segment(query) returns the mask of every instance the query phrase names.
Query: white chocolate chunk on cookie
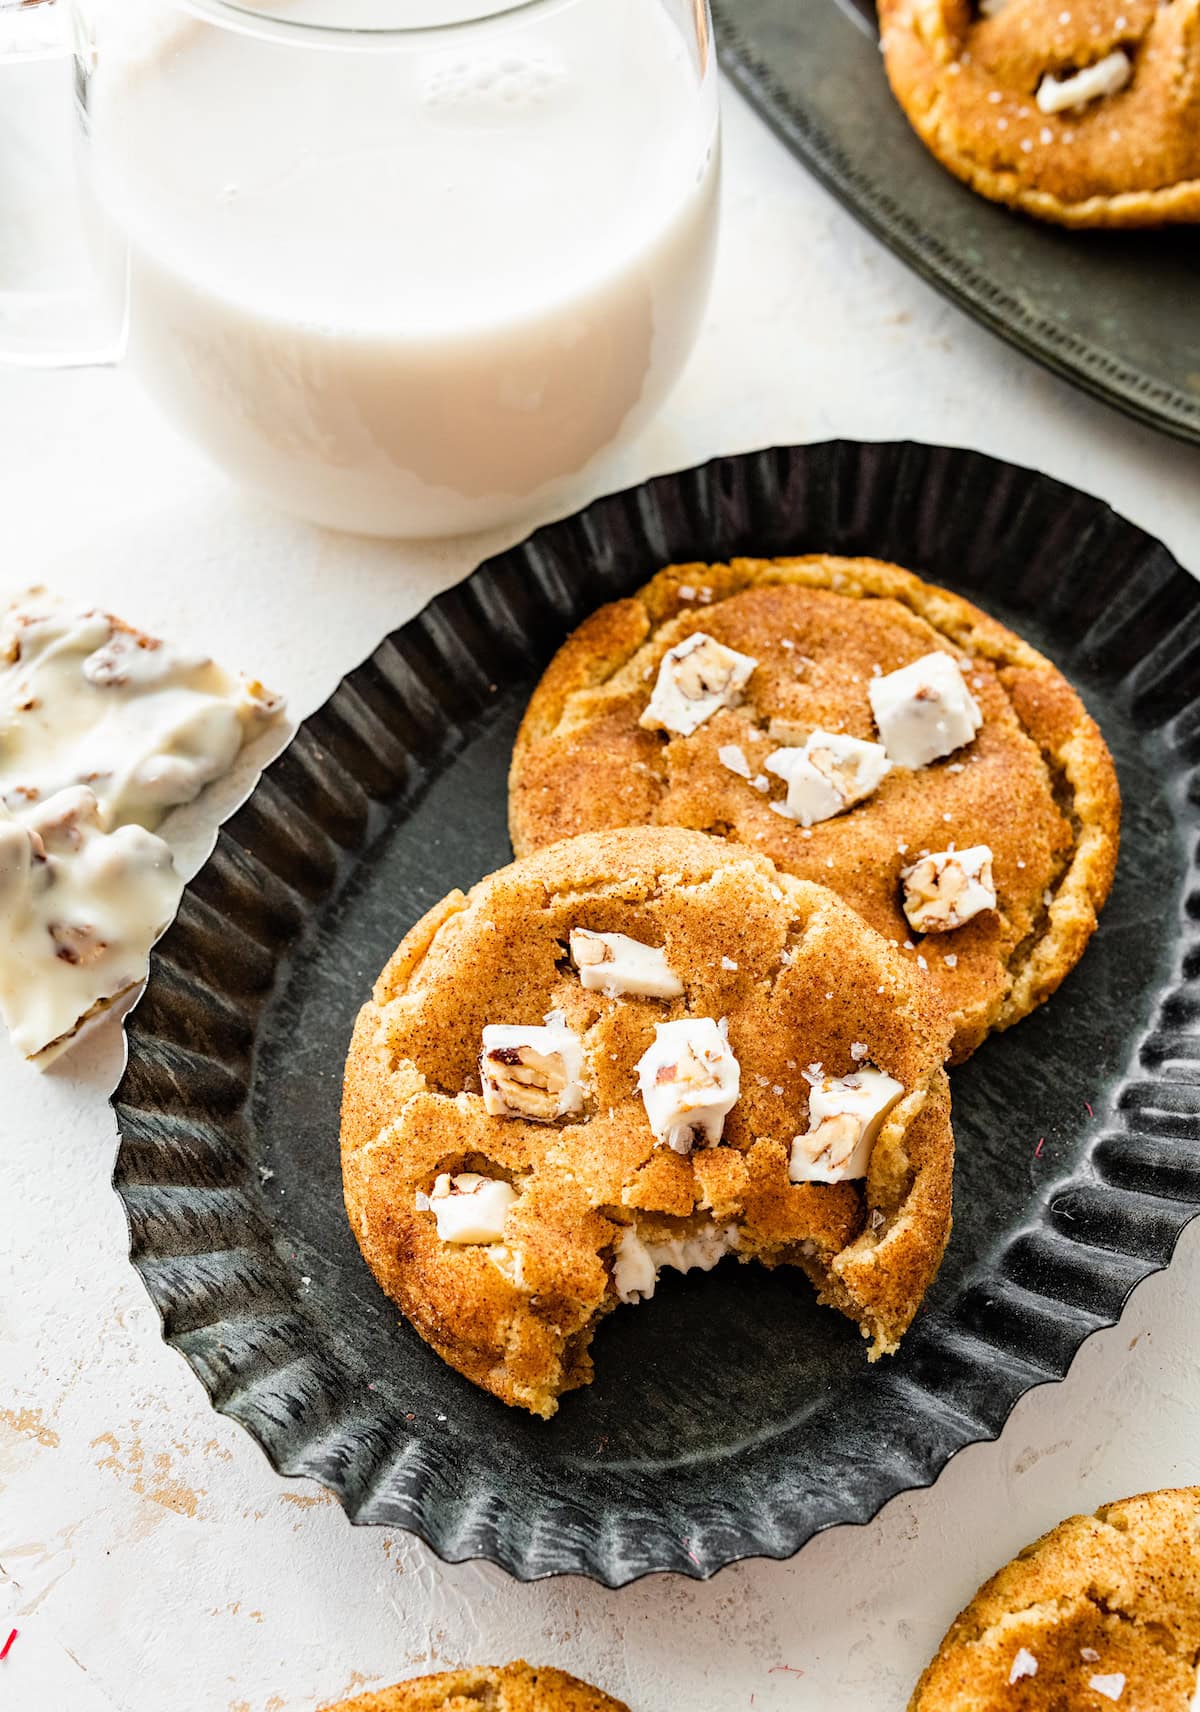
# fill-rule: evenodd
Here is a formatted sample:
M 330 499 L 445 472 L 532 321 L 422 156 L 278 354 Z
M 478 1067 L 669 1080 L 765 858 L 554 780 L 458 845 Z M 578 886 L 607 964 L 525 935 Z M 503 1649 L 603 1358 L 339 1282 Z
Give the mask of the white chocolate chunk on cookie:
M 547 1015 L 543 1026 L 490 1025 L 483 1028 L 480 1073 L 485 1110 L 492 1116 L 524 1118 L 544 1123 L 580 1111 L 583 1105 L 582 1083 L 583 1049 L 581 1039 L 566 1026 L 560 1012 Z
M 767 771 L 784 780 L 788 788 L 784 807 L 788 816 L 805 828 L 831 818 L 871 796 L 893 766 L 883 745 L 817 729 L 810 734 L 802 747 L 785 747 L 775 750 L 765 761 Z
M 992 851 L 988 845 L 977 845 L 961 851 L 947 851 L 928 854 L 902 873 L 904 889 L 904 912 L 911 926 L 922 934 L 955 930 L 983 911 L 995 909 L 997 901 L 992 869 Z
M 871 680 L 868 691 L 873 713 L 888 757 L 894 764 L 911 769 L 921 768 L 972 741 L 983 722 L 980 710 L 968 688 L 956 661 L 947 653 L 933 652 L 889 674 Z
M 740 1066 L 717 1022 L 711 1018 L 685 1018 L 656 1025 L 656 1039 L 638 1062 L 638 1086 L 652 1131 L 659 1142 L 682 1154 L 719 1144 L 726 1117 L 740 1093 Z
M 573 928 L 569 937 L 570 952 L 584 989 L 602 992 L 606 997 L 632 996 L 668 999 L 682 996 L 685 984 L 669 966 L 664 950 L 647 945 L 621 933 L 605 933 Z
M 626 1302 L 652 1298 L 660 1271 L 665 1268 L 685 1273 L 694 1269 L 709 1271 L 727 1255 L 738 1250 L 739 1233 L 737 1225 L 719 1226 L 710 1221 L 699 1229 L 679 1237 L 646 1242 L 633 1227 L 626 1228 L 619 1239 L 614 1258 L 613 1281 L 621 1301 Z
M 1038 87 L 1036 98 L 1039 109 L 1046 114 L 1053 114 L 1082 107 L 1095 100 L 1117 93 L 1128 84 L 1132 76 L 1132 63 L 1127 53 L 1119 49 L 1064 79 L 1047 73 Z
M 651 699 L 639 722 L 644 729 L 665 730 L 678 735 L 689 736 L 721 707 L 735 706 L 758 661 L 727 647 L 705 633 L 699 631 L 668 651 L 663 657 Z
M 17 1047 L 31 1058 L 70 1036 L 85 1018 L 138 985 L 145 977 L 150 949 L 175 912 L 182 887 L 167 844 L 137 825 L 105 831 L 94 794 L 83 786 L 60 792 L 18 818 L 0 807 L 0 1008 Z
M 438 1238 L 447 1243 L 467 1245 L 498 1243 L 502 1239 L 507 1212 L 518 1198 L 510 1183 L 476 1173 L 440 1174 L 426 1199 L 427 1209 L 435 1214 Z
M 170 808 L 193 800 L 205 786 L 228 771 L 246 740 L 282 712 L 283 702 L 254 681 L 236 679 L 209 660 L 142 633 L 101 611 L 72 611 L 40 596 L 27 596 L 0 617 L 0 801 L 18 814 L 69 787 L 85 784 L 95 795 L 103 828 L 134 822 L 153 829 Z
M 657 1269 L 649 1249 L 633 1227 L 627 1227 L 618 1239 L 613 1261 L 613 1282 L 620 1300 L 626 1302 L 648 1299 L 653 1296 L 657 1281 Z
M 809 1131 L 793 1139 L 789 1173 L 792 1182 L 837 1183 L 866 1177 L 875 1140 L 886 1118 L 904 1092 L 903 1084 L 872 1065 L 865 1065 L 844 1077 L 823 1076 L 816 1066 L 807 1073 L 810 1084 Z

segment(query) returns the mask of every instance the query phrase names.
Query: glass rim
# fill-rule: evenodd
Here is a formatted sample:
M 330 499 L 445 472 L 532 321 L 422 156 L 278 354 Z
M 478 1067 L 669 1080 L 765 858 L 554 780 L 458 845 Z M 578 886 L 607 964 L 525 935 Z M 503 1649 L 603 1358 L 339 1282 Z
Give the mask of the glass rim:
M 188 10 L 208 20 L 251 31 L 258 25 L 273 34 L 347 41 L 406 41 L 421 37 L 445 35 L 507 20 L 517 15 L 549 11 L 574 3 L 574 0 L 494 0 L 489 6 L 485 0 L 474 0 L 474 6 L 465 9 L 464 16 L 447 21 L 410 24 L 385 24 L 326 22 L 288 16 L 276 0 L 257 5 L 250 0 L 182 0 Z

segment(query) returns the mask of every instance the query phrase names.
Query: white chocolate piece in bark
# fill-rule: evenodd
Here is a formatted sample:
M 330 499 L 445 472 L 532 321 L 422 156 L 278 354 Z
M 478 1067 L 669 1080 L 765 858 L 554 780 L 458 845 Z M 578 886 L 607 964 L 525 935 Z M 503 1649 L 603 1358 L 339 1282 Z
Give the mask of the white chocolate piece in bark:
M 543 1026 L 489 1025 L 483 1029 L 480 1071 L 484 1105 L 489 1115 L 545 1122 L 581 1111 L 583 1103 L 582 1083 L 583 1051 L 579 1037 L 566 1026 L 560 1012 L 547 1015 Z
M 902 873 L 905 915 L 915 931 L 926 933 L 953 931 L 983 911 L 996 909 L 997 898 L 992 869 L 993 851 L 985 844 L 960 850 L 929 853 Z
M 0 1008 L 16 1046 L 30 1058 L 73 1034 L 83 1020 L 134 988 L 145 978 L 151 947 L 176 911 L 182 885 L 166 843 L 138 825 L 105 831 L 94 794 L 84 786 L 60 792 L 19 817 L 0 807 Z
M 872 795 L 893 766 L 883 746 L 841 734 L 814 730 L 801 747 L 782 747 L 768 756 L 764 767 L 787 783 L 786 813 L 804 828 L 836 816 Z
M 96 798 L 102 828 L 134 823 L 153 830 L 170 808 L 193 800 L 205 786 L 228 771 L 245 741 L 281 713 L 283 702 L 255 682 L 235 679 L 211 661 L 144 634 L 99 611 L 73 611 L 36 594 L 24 597 L 0 617 L 0 802 L 18 814 L 75 785 L 86 785 Z
M 604 933 L 574 928 L 569 937 L 570 951 L 583 987 L 588 990 L 599 991 L 609 997 L 630 996 L 668 999 L 683 996 L 684 983 L 669 965 L 664 951 L 617 932 Z
M 489 1245 L 502 1240 L 505 1220 L 509 1209 L 517 1199 L 517 1193 L 509 1183 L 476 1173 L 440 1174 L 428 1198 L 428 1207 L 435 1215 L 438 1236 L 443 1242 L 466 1245 Z

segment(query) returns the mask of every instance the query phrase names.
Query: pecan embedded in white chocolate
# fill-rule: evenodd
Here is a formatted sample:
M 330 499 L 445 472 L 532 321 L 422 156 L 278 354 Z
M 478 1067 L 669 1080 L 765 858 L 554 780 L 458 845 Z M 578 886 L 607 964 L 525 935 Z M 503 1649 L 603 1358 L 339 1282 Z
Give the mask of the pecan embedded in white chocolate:
M 667 999 L 682 996 L 685 986 L 669 965 L 664 951 L 617 932 L 605 933 L 573 928 L 569 936 L 570 951 L 583 987 L 613 998 L 624 995 Z
M 819 1065 L 812 1066 L 805 1076 L 810 1084 L 809 1131 L 793 1139 L 789 1173 L 792 1182 L 836 1183 L 866 1177 L 876 1138 L 886 1117 L 905 1091 L 901 1083 L 872 1065 L 865 1064 L 844 1077 L 825 1076 Z
M 812 732 L 801 747 L 785 747 L 775 750 L 764 763 L 768 771 L 783 779 L 788 787 L 784 807 L 788 816 L 805 827 L 830 819 L 872 795 L 892 767 L 884 746 L 836 733 L 817 730 Z
M 165 842 L 138 826 L 105 831 L 94 794 L 83 786 L 61 792 L 17 817 L 0 806 L 0 1007 L 17 1047 L 31 1058 L 73 1033 L 82 1019 L 144 979 L 150 948 L 176 909 L 181 884 Z
M 427 1198 L 427 1206 L 435 1215 L 438 1236 L 444 1242 L 456 1244 L 490 1244 L 501 1240 L 508 1211 L 517 1199 L 517 1192 L 505 1180 L 493 1179 L 477 1173 L 440 1174 Z
M 678 735 L 690 735 L 720 708 L 736 704 L 758 661 L 723 645 L 705 633 L 698 631 L 667 652 L 661 661 L 653 694 L 639 722 L 646 729 L 663 729 Z
M 992 852 L 989 846 L 979 845 L 960 851 L 947 851 L 928 854 L 902 872 L 905 916 L 918 933 L 952 932 L 983 911 L 995 909 L 997 901 L 992 869 Z
M 492 1116 L 517 1117 L 545 1123 L 583 1109 L 582 1073 L 583 1055 L 581 1039 L 566 1026 L 560 1013 L 548 1014 L 543 1026 L 491 1025 L 484 1028 L 479 1066 L 485 1110 Z
M 228 770 L 248 736 L 278 714 L 284 704 L 256 682 L 238 681 L 205 658 L 188 654 L 99 611 L 71 611 L 39 596 L 28 596 L 0 618 L 0 801 L 17 813 L 77 784 L 87 785 L 97 798 L 101 825 L 106 829 L 132 822 L 153 828 L 170 807 L 193 800 L 204 786 Z
M 638 1085 L 652 1130 L 658 1142 L 682 1154 L 717 1145 L 721 1139 L 725 1118 L 736 1102 L 740 1092 L 740 1066 L 717 1022 L 711 1018 L 685 1018 L 656 1025 L 656 1038 L 638 1063 Z

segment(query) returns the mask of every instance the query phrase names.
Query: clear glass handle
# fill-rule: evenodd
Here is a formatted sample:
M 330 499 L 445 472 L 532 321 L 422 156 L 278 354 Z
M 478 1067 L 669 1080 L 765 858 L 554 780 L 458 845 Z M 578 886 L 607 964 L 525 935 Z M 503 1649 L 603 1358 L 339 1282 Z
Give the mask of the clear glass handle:
M 124 342 L 124 311 L 109 292 L 101 292 L 88 242 L 76 163 L 79 140 L 74 94 L 90 73 L 90 49 L 84 24 L 68 0 L 0 0 L 0 364 L 43 369 L 110 365 L 121 359 Z

